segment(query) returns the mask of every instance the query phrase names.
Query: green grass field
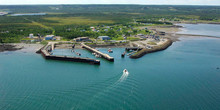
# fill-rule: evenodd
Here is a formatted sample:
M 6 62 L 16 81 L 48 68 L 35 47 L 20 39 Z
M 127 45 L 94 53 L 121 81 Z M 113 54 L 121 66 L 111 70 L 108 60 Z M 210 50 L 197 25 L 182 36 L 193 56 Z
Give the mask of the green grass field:
M 88 25 L 103 24 L 111 24 L 115 22 L 111 20 L 101 20 L 91 19 L 84 17 L 47 17 L 43 19 L 47 20 L 56 21 L 60 23 L 50 23 L 50 25 L 69 25 L 73 24 L 82 25 Z
M 18 5 L 12 6 L 0 6 L 0 11 L 9 11 L 13 14 L 20 13 L 48 13 L 43 16 L 10 16 L 10 14 L 5 16 L 0 16 L 0 41 L 7 42 L 19 42 L 19 40 L 27 36 L 31 33 L 35 35 L 39 34 L 43 36 L 50 34 L 52 34 L 64 37 L 66 39 L 72 39 L 76 37 L 83 36 L 88 36 L 92 38 L 102 35 L 107 35 L 116 40 L 122 40 L 122 35 L 126 35 L 149 34 L 150 32 L 145 29 L 140 29 L 140 26 L 145 26 L 172 25 L 172 22 L 175 21 L 198 23 L 196 22 L 207 23 L 220 22 L 220 7 L 216 6 L 175 6 L 133 5 L 52 5 Z M 90 30 L 90 26 L 94 26 L 99 32 Z M 110 26 L 112 29 L 105 30 L 104 26 Z M 135 40 L 138 38 L 129 38 L 128 36 L 128 40 Z M 163 19 L 163 22 L 160 20 Z

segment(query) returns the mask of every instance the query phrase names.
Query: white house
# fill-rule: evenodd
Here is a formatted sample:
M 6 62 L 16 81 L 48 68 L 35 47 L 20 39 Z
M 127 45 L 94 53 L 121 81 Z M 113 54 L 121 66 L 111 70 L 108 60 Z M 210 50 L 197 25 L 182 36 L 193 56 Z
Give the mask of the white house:
M 34 34 L 29 34 L 29 38 L 33 38 L 34 36 Z

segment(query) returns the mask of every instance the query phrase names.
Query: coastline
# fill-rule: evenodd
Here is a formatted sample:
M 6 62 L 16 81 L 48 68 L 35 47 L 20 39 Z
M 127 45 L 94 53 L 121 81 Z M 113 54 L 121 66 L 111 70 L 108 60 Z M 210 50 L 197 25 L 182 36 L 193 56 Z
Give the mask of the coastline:
M 161 31 L 165 32 L 165 35 L 161 35 L 161 37 L 167 38 L 171 40 L 173 44 L 173 42 L 180 41 L 180 39 L 178 38 L 185 37 L 202 37 L 215 38 L 220 39 L 220 37 L 212 36 L 203 35 L 189 34 L 180 34 L 176 32 L 182 31 L 181 30 L 182 26 L 175 24 L 174 25 L 166 26 L 146 26 L 150 29 L 156 29 L 156 31 Z M 23 52 L 27 52 L 32 51 L 30 52 L 35 52 L 44 46 L 45 45 L 39 44 L 34 44 L 16 43 L 8 43 L 4 44 L 0 44 L 0 52 L 9 51 L 18 51 L 18 50 Z M 121 48 L 130 47 L 135 47 L 131 45 L 133 43 L 137 41 L 131 41 L 124 43 L 106 44 L 86 44 L 94 48 L 117 48 L 117 47 Z M 72 44 L 61 44 L 55 46 L 57 47 L 55 48 L 59 49 L 63 49 L 65 48 L 70 49 L 72 48 Z M 82 49 L 81 46 L 77 44 L 77 45 L 74 47 L 78 49 Z
M 205 35 L 193 34 L 182 34 L 176 33 L 182 30 L 180 29 L 185 27 L 183 27 L 177 24 L 172 25 L 174 26 L 153 26 L 149 28 L 152 29 L 156 29 L 158 31 L 162 31 L 166 33 L 164 36 L 164 37 L 169 38 L 174 42 L 179 41 L 181 40 L 178 38 L 185 37 L 200 37 L 215 38 L 220 39 L 220 37 L 214 36 Z M 181 23 L 184 24 L 189 24 L 187 23 Z M 206 23 L 202 23 L 200 24 L 204 24 Z
M 9 44 L 0 44 L 0 52 L 9 51 L 13 51 L 20 50 L 24 47 L 18 47 L 17 45 Z
M 172 21 L 173 24 L 213 24 L 220 25 L 220 22 L 206 21 L 201 22 L 203 21 L 193 21 L 195 22 L 191 21 L 184 21 L 178 22 Z
M 141 50 L 130 56 L 130 58 L 136 59 L 141 57 L 145 55 L 146 54 L 155 52 L 164 50 L 168 48 L 168 47 L 172 45 L 173 42 L 180 41 L 180 37 L 181 38 L 185 37 L 183 38 L 189 37 L 193 38 L 198 37 L 211 38 L 215 38 L 220 39 L 220 37 L 214 36 L 203 35 L 189 34 L 180 34 L 176 32 L 182 31 L 181 30 L 182 26 L 178 25 L 174 24 L 176 25 L 168 26 L 153 26 L 149 27 L 149 29 L 156 30 L 156 32 L 161 32 L 159 31 L 165 32 L 165 35 L 161 36 L 169 39 L 168 40 L 167 42 L 150 49 L 144 48 Z

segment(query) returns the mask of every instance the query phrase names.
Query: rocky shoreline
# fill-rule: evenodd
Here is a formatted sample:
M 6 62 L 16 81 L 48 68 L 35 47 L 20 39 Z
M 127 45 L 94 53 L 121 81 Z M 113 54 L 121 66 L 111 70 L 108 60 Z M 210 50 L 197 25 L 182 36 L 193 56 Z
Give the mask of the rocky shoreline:
M 8 43 L 6 44 L 0 44 L 0 52 L 10 51 L 14 51 L 29 52 L 34 52 L 38 49 L 44 46 L 41 44 L 32 44 L 18 43 Z
M 9 51 L 13 51 L 20 50 L 24 47 L 18 47 L 17 45 L 9 44 L 0 44 L 0 52 Z

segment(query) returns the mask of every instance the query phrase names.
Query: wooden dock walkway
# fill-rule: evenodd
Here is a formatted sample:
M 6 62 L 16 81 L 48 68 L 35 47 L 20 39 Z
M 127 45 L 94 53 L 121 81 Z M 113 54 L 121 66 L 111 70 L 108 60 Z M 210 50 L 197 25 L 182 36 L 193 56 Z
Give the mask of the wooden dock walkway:
M 91 47 L 86 45 L 83 43 L 81 43 L 82 47 L 90 51 L 95 53 L 108 60 L 114 62 L 114 58 L 110 56 L 107 54 L 101 52 Z

